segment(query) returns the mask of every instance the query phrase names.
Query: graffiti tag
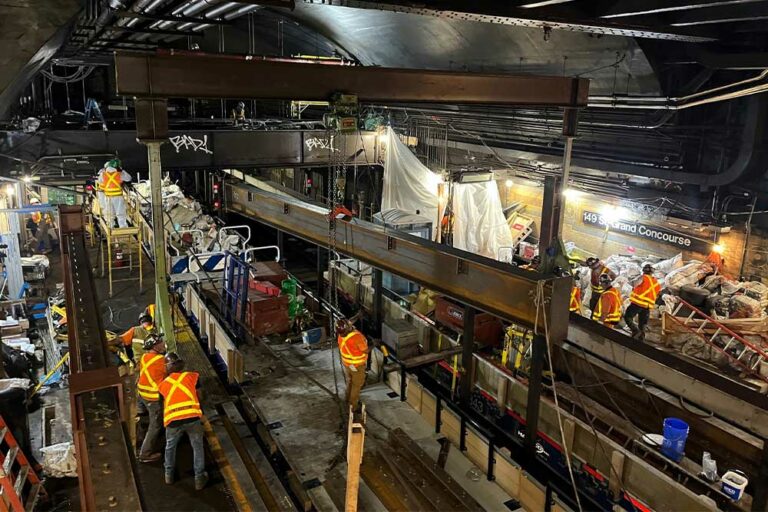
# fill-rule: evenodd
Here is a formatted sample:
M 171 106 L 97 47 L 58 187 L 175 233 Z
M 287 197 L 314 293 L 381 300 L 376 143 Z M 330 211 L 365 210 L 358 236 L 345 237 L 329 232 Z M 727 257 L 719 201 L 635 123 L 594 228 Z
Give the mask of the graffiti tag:
M 339 149 L 333 147 L 333 140 L 330 138 L 327 139 L 323 138 L 309 138 L 304 141 L 308 150 L 312 151 L 317 149 L 322 150 L 329 150 L 338 153 Z
M 207 135 L 203 135 L 202 139 L 195 138 L 185 134 L 172 137 L 169 140 L 174 147 L 177 153 L 179 153 L 180 149 L 191 150 L 195 152 L 201 151 L 207 154 L 213 154 L 213 152 L 208 149 L 207 142 Z

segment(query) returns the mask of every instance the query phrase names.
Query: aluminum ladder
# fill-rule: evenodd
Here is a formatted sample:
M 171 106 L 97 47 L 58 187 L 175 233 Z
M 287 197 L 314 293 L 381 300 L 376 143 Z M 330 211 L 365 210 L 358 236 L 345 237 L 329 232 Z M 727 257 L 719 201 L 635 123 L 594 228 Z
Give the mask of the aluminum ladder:
M 32 512 L 40 495 L 45 495 L 41 480 L 30 465 L 28 460 L 15 439 L 4 419 L 0 415 L 0 444 L 2 448 L 0 452 L 0 512 Z
M 679 302 L 671 313 L 665 312 L 664 317 L 683 327 L 687 331 L 697 336 L 707 344 L 722 354 L 733 364 L 752 376 L 768 383 L 768 378 L 760 374 L 759 369 L 760 363 L 768 360 L 768 353 L 756 345 L 748 341 L 724 325 L 697 308 L 678 297 Z M 690 312 L 686 317 L 677 316 L 683 307 L 689 308 Z M 714 333 L 705 332 L 707 328 L 714 329 Z

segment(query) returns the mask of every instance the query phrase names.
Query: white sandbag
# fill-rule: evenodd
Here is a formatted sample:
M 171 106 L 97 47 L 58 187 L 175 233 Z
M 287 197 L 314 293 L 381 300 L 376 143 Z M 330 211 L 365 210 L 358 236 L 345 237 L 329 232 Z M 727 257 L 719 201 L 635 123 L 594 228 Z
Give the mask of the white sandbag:
M 64 442 L 41 448 L 40 450 L 43 455 L 42 466 L 44 471 L 48 476 L 56 478 L 69 477 L 77 477 L 77 462 L 75 456 L 74 444 L 71 442 Z
M 687 285 L 691 285 L 696 283 L 708 274 L 711 269 L 707 266 L 697 262 L 691 262 L 669 273 L 665 278 L 665 287 L 674 291 L 679 290 L 680 287 Z

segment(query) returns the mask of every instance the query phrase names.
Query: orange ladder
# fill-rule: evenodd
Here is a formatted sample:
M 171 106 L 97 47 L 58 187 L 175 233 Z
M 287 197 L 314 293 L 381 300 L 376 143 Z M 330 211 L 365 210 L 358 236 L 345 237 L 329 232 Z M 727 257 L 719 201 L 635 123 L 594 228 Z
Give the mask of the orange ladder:
M 45 493 L 40 479 L 29 463 L 24 453 L 20 449 L 13 435 L 1 415 L 0 418 L 0 476 L 0 512 L 32 512 L 39 496 Z
M 748 341 L 724 325 L 682 299 L 676 298 L 679 302 L 671 314 L 665 311 L 664 320 L 668 319 L 681 326 L 687 331 L 697 336 L 703 340 L 710 346 L 722 354 L 732 363 L 751 375 L 767 383 L 768 378 L 760 374 L 758 368 L 762 361 L 768 361 L 768 353 L 756 345 Z M 692 312 L 686 317 L 676 316 L 684 306 Z M 715 330 L 711 335 L 705 330 Z M 663 331 L 667 330 L 663 325 Z

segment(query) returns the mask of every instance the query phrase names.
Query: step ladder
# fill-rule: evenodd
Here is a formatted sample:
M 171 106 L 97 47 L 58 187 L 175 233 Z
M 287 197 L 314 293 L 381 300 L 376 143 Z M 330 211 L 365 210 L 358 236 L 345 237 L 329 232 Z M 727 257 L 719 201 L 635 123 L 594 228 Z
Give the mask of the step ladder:
M 768 378 L 759 373 L 760 362 L 768 361 L 768 353 L 761 348 L 747 340 L 710 316 L 682 299 L 677 298 L 678 302 L 671 314 L 665 311 L 661 330 L 666 334 L 666 321 L 670 320 L 701 339 L 711 347 L 723 355 L 734 365 L 756 378 L 768 383 Z M 680 312 L 685 306 L 691 313 L 684 317 L 678 316 Z
M 0 512 L 32 512 L 39 497 L 46 494 L 40 479 L 19 447 L 12 433 L 2 417 L 0 415 Z

